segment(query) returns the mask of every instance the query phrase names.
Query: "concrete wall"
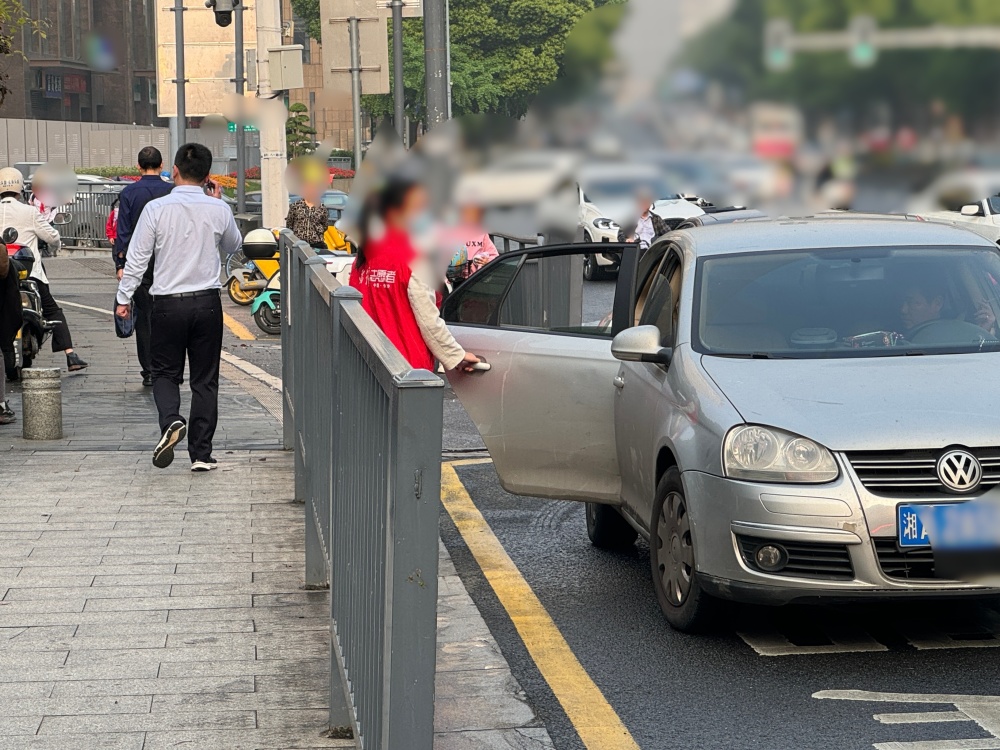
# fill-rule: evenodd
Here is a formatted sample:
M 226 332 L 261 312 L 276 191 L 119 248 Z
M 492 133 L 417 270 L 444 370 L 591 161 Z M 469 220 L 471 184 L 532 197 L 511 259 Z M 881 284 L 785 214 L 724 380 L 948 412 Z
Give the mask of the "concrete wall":
M 134 166 L 137 152 L 144 146 L 153 145 L 165 153 L 169 150 L 169 134 L 166 129 L 101 123 L 86 123 L 5 118 L 0 120 L 0 167 L 22 162 L 66 161 L 73 168 L 89 167 Z

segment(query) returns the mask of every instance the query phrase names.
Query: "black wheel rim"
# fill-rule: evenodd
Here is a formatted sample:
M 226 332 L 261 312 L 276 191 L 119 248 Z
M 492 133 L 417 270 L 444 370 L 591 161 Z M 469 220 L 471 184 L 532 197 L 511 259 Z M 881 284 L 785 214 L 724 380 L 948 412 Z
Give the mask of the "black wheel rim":
M 660 578 L 659 584 L 667 599 L 673 606 L 680 606 L 685 602 L 690 592 L 694 570 L 694 557 L 689 518 L 683 496 L 676 492 L 670 492 L 663 503 L 657 523 L 657 565 Z

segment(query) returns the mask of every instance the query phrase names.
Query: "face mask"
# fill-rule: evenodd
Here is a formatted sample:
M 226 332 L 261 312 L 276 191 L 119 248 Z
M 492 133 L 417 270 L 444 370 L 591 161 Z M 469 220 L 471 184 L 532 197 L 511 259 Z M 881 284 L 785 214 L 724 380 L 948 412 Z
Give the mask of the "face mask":
M 411 237 L 423 237 L 431 233 L 435 224 L 434 216 L 429 211 L 424 211 L 409 220 L 408 227 Z

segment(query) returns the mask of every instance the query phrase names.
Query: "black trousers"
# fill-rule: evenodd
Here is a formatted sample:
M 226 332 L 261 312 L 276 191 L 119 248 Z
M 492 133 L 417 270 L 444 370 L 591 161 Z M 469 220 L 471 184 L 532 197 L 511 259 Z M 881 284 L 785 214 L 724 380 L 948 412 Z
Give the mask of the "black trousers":
M 189 383 L 192 395 L 187 437 L 189 454 L 192 461 L 209 459 L 212 455 L 212 441 L 217 427 L 219 379 L 223 332 L 222 298 L 216 293 L 208 296 L 177 298 L 162 297 L 154 300 L 151 327 L 151 361 L 154 399 L 157 407 L 161 433 L 175 420 L 184 420 L 180 413 L 180 386 L 183 381 L 185 358 L 189 366 Z
M 72 339 L 64 313 L 52 296 L 48 284 L 37 281 L 44 319 L 48 321 L 59 321 L 60 325 L 54 327 L 52 333 L 52 352 L 57 353 L 73 348 Z
M 135 332 L 137 353 L 141 368 L 141 374 L 143 378 L 152 375 L 152 368 L 150 352 L 151 332 L 151 322 L 154 302 L 150 291 L 151 281 L 144 280 L 133 295 L 133 312 L 135 319 Z

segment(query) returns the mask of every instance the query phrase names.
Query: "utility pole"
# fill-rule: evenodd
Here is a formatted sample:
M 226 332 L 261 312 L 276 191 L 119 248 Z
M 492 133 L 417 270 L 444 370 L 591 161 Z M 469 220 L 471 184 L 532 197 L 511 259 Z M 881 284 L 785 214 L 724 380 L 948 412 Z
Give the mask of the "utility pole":
M 404 124 L 404 111 L 405 107 L 404 94 L 403 35 L 403 0 L 392 0 L 390 4 L 392 12 L 393 46 L 394 126 L 399 136 L 405 143 Z
M 361 64 L 359 18 L 352 15 L 348 20 L 349 24 L 350 63 L 354 140 L 354 163 L 355 169 L 359 169 L 362 159 L 362 137 L 361 98 L 361 76 L 362 68 Z
M 243 7 L 242 3 L 234 7 L 235 15 L 235 46 L 236 50 L 235 63 L 235 76 L 236 92 L 240 99 L 240 114 L 244 112 L 245 77 L 244 68 L 244 38 Z M 246 181 L 245 175 L 246 169 L 245 140 L 245 117 L 240 116 L 237 122 L 236 137 L 237 205 L 237 213 L 245 213 Z
M 427 122 L 428 128 L 432 128 L 437 124 L 446 120 L 448 115 L 447 58 L 447 0 L 424 0 L 425 64 Z
M 449 0 L 445 0 L 445 17 L 446 51 L 445 59 L 446 69 L 447 99 L 447 116 L 449 120 L 453 118 L 452 105 L 452 89 L 451 66 L 451 47 L 450 24 L 450 4 Z
M 263 212 L 262 221 L 264 228 L 275 228 L 283 225 L 288 205 L 288 194 L 285 182 L 286 156 L 286 110 L 283 100 L 279 98 L 280 92 L 273 92 L 271 86 L 272 79 L 269 61 L 269 49 L 281 46 L 280 0 L 258 0 L 256 4 L 257 35 L 258 87 L 260 122 L 261 176 Z
M 183 15 L 185 11 L 184 0 L 175 0 L 173 11 L 175 15 L 175 46 L 177 123 L 177 138 L 175 152 L 186 142 L 187 119 L 186 114 L 185 83 L 184 28 Z M 168 161 L 172 164 L 174 155 L 172 153 Z

